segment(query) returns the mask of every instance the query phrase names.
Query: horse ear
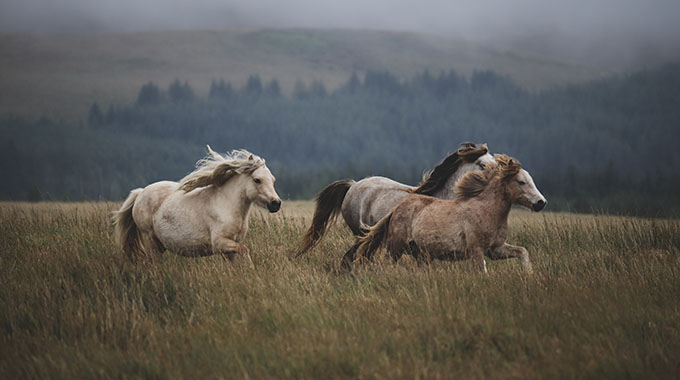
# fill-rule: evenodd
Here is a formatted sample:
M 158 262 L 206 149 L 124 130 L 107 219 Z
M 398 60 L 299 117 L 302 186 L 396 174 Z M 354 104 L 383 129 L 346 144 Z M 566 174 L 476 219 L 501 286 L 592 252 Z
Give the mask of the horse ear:
M 520 162 L 515 159 L 510 159 L 510 160 L 508 164 L 508 168 L 510 169 L 509 174 L 512 176 L 514 176 L 518 174 L 521 168 L 521 166 Z
M 468 142 L 462 142 L 459 147 L 458 152 L 465 152 L 476 148 L 476 146 L 474 143 Z

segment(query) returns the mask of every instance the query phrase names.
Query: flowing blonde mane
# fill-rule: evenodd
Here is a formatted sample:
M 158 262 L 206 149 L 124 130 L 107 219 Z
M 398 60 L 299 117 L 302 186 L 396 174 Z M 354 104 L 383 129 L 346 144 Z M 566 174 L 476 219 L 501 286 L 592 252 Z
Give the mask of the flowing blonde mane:
M 460 179 L 456 185 L 457 198 L 462 199 L 467 199 L 475 197 L 485 190 L 489 185 L 492 179 L 498 175 L 501 181 L 506 181 L 519 173 L 521 166 L 519 161 L 504 154 L 495 154 L 494 158 L 496 162 L 487 164 L 483 171 L 475 171 L 467 173 Z
M 225 155 L 221 155 L 213 151 L 208 144 L 208 155 L 196 163 L 196 170 L 184 177 L 180 182 L 180 189 L 186 192 L 189 192 L 197 188 L 212 185 L 216 187 L 222 186 L 235 175 L 251 173 L 265 164 L 265 160 L 245 150 L 233 150 Z
M 432 170 L 425 173 L 421 184 L 416 188 L 412 190 L 413 193 L 427 195 L 432 195 L 444 187 L 449 179 L 459 168 L 461 164 L 473 162 L 488 152 L 488 148 L 486 144 L 477 145 L 469 142 L 459 144 L 462 146 L 456 151 L 448 156 L 438 165 Z

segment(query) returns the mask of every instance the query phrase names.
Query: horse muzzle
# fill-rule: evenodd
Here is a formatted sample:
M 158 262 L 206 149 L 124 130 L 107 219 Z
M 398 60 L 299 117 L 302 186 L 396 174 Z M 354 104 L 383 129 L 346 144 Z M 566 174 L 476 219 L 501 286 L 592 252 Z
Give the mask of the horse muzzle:
M 268 209 L 270 213 L 274 213 L 278 211 L 280 208 L 282 203 L 281 200 L 277 199 L 278 200 L 274 200 L 267 203 L 267 209 Z
M 548 203 L 544 200 L 540 200 L 532 204 L 532 209 L 534 212 L 538 212 L 542 210 L 545 206 Z

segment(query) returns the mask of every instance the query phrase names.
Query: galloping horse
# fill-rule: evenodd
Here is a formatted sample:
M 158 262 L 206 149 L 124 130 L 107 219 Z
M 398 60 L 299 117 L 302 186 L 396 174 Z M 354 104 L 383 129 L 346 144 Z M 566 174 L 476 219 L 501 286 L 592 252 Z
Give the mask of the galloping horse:
M 517 204 L 538 212 L 544 208 L 546 201 L 536 187 L 529 173 L 523 169 L 518 161 L 505 155 L 494 155 L 496 163 L 487 165 L 485 170 L 467 173 L 456 185 L 457 197 L 453 200 L 444 200 L 412 193 L 373 227 L 365 237 L 359 239 L 346 256 L 370 257 L 385 242 L 389 253 L 396 262 L 403 253 L 409 253 L 421 262 L 433 259 L 448 260 L 472 259 L 476 267 L 486 273 L 485 255 L 493 260 L 516 257 L 527 272 L 533 271 L 526 248 L 505 243 L 508 230 L 507 220 L 512 205 Z
M 236 253 L 243 254 L 250 262 L 249 249 L 241 243 L 245 237 L 248 229 L 248 217 L 252 203 L 265 207 L 273 213 L 280 209 L 281 201 L 274 188 L 275 179 L 265 164 L 265 160 L 245 150 L 235 150 L 224 156 L 215 152 L 208 146 L 209 155 L 196 163 L 197 169 L 178 182 L 164 181 L 151 184 L 144 188 L 132 190 L 120 209 L 114 213 L 114 221 L 123 251 L 133 260 L 144 253 L 157 256 L 166 249 L 185 256 L 201 256 L 224 253 L 231 260 Z
M 458 179 L 468 172 L 474 170 L 481 170 L 484 165 L 495 161 L 489 153 L 486 144 L 476 145 L 472 143 L 462 143 L 459 149 L 448 156 L 430 172 L 426 174 L 422 183 L 417 187 L 408 186 L 388 178 L 377 176 L 369 177 L 356 182 L 350 179 L 341 180 L 332 183 L 319 192 L 316 198 L 316 206 L 312 223 L 302 240 L 298 256 L 303 254 L 316 246 L 325 233 L 330 222 L 341 212 L 345 221 L 355 236 L 361 236 L 371 226 L 375 224 L 394 207 L 411 193 L 429 195 L 443 199 L 452 199 L 455 195 L 454 185 Z

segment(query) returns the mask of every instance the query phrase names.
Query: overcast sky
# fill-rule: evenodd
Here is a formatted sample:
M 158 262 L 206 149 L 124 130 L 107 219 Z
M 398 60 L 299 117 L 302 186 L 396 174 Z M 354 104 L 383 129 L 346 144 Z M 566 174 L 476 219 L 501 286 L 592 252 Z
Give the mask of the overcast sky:
M 7 30 L 134 30 L 196 28 L 223 28 L 249 26 L 375 28 L 458 33 L 553 28 L 564 32 L 601 31 L 630 31 L 656 34 L 677 35 L 680 30 L 680 0 L 578 0 L 562 1 L 536 0 L 430 0 L 411 1 L 399 0 L 151 0 L 0 0 L 0 28 Z
M 517 40 L 540 47 L 557 41 L 557 49 L 565 49 L 572 45 L 588 45 L 591 50 L 599 46 L 613 48 L 625 46 L 656 45 L 655 50 L 663 50 L 670 46 L 674 49 L 680 45 L 680 0 L 580 0 L 560 1 L 538 0 L 427 0 L 414 1 L 396 0 L 112 0 L 0 0 L 0 31 L 76 32 L 104 32 L 176 29 L 210 29 L 259 27 L 323 27 L 400 30 L 452 35 L 474 40 L 508 43 Z

